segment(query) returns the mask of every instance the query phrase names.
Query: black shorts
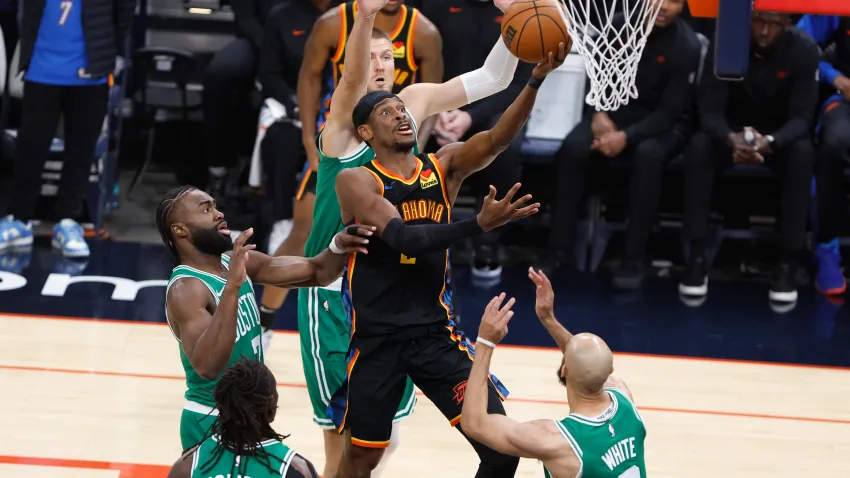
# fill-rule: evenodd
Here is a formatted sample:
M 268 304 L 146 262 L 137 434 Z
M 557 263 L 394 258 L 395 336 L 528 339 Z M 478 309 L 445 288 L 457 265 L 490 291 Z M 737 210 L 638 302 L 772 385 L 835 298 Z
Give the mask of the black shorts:
M 315 195 L 316 191 L 316 183 L 317 173 L 309 168 L 309 162 L 305 162 L 302 170 L 298 177 L 299 184 L 296 190 L 295 199 L 297 201 L 301 199 L 307 193 Z
M 361 354 L 356 334 L 352 342 L 352 351 L 348 365 L 346 397 L 335 394 L 330 410 L 339 431 L 350 429 L 352 444 L 363 447 L 382 448 L 389 445 L 393 420 L 405 390 L 407 376 L 433 402 L 454 427 L 459 423 L 466 385 L 472 366 L 474 348 L 452 322 L 444 324 L 411 327 L 363 348 L 369 352 Z M 504 414 L 502 402 L 508 394 L 507 389 L 491 374 L 489 384 L 489 412 Z

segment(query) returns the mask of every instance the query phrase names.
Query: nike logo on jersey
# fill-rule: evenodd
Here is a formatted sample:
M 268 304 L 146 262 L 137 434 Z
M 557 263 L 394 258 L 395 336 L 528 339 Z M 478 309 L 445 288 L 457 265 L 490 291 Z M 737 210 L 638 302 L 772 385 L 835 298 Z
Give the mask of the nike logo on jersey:
M 396 181 L 392 181 L 394 182 L 385 185 L 385 190 L 391 190 Z
M 292 32 L 293 36 L 300 36 L 306 33 L 306 31 L 304 30 L 293 30 Z
M 464 9 L 461 7 L 449 7 L 449 12 L 452 13 L 457 13 L 462 11 Z

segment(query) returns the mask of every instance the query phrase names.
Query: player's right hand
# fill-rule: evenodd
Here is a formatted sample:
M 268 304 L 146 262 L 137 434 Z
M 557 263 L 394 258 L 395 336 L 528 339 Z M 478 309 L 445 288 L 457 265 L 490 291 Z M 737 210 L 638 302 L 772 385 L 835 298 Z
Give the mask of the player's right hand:
M 536 271 L 532 268 L 529 268 L 528 276 L 536 286 L 536 293 L 535 312 L 542 322 L 549 319 L 554 319 L 554 294 L 551 283 L 542 270 Z
M 304 146 L 309 167 L 312 171 L 317 173 L 318 171 L 319 160 L 318 149 L 315 142 L 305 142 Z
M 250 251 L 256 248 L 256 244 L 245 244 L 248 239 L 253 235 L 253 228 L 249 228 L 241 233 L 234 242 L 234 247 L 231 255 L 230 266 L 227 278 L 227 283 L 237 286 L 241 286 L 245 282 L 247 274 L 246 268 Z
M 358 10 L 358 14 L 362 15 L 364 17 L 369 17 L 375 14 L 383 8 L 388 2 L 388 0 L 356 0 L 356 5 Z
M 537 213 L 541 204 L 537 203 L 526 205 L 533 197 L 529 194 L 524 196 L 516 201 L 512 202 L 514 196 L 521 186 L 521 183 L 516 183 L 509 191 L 502 200 L 497 201 L 495 198 L 497 190 L 491 185 L 489 194 L 484 198 L 482 208 L 477 216 L 477 220 L 482 229 L 486 232 L 509 222 L 527 217 Z
M 834 81 L 834 85 L 840 94 L 841 93 L 846 100 L 850 101 L 850 78 L 843 75 L 839 75 Z
M 508 324 L 514 314 L 512 307 L 515 303 L 515 299 L 511 298 L 503 307 L 502 304 L 506 296 L 504 292 L 498 296 L 494 297 L 486 307 L 480 324 L 478 337 L 482 338 L 495 344 L 499 343 L 507 334 L 508 330 Z

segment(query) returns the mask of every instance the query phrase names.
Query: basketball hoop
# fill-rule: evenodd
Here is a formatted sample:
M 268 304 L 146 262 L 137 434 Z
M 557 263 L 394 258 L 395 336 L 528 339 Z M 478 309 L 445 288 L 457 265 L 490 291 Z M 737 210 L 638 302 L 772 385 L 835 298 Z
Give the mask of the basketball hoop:
M 574 46 L 585 60 L 585 66 L 590 82 L 590 89 L 585 100 L 587 104 L 603 111 L 616 110 L 638 96 L 635 80 L 639 61 L 663 0 L 558 0 L 563 4 L 562 15 L 566 15 L 565 22 Z

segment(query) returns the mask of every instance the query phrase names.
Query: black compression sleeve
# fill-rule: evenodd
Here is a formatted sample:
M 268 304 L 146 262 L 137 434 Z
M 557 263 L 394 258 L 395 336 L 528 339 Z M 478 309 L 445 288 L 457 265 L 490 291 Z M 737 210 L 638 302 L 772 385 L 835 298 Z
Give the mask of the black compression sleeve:
M 447 224 L 421 225 L 407 225 L 399 218 L 392 219 L 385 228 L 382 234 L 382 239 L 391 247 L 407 256 L 411 257 L 448 248 L 457 241 L 483 232 L 475 217 L 474 218 Z

